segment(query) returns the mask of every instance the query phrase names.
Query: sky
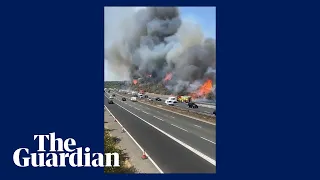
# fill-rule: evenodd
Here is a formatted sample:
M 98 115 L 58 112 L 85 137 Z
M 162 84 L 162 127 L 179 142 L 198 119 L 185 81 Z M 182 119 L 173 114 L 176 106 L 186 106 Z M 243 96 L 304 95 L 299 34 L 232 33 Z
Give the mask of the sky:
M 207 37 L 211 37 L 215 39 L 216 37 L 216 8 L 214 7 L 179 7 L 182 19 L 185 20 L 189 20 L 194 21 L 201 25 L 202 28 L 204 32 Z
M 210 37 L 216 39 L 216 8 L 214 7 L 179 7 L 181 17 L 183 21 L 192 21 L 197 23 L 201 26 L 204 33 L 206 37 Z M 106 62 L 104 64 L 105 73 L 104 74 L 104 79 L 107 80 L 113 80 L 117 77 L 115 76 L 111 72 L 105 71 L 109 68 Z M 137 10 L 145 7 L 135 7 L 136 11 Z M 105 42 L 105 44 L 109 44 L 111 42 Z M 107 34 L 107 32 L 104 33 Z

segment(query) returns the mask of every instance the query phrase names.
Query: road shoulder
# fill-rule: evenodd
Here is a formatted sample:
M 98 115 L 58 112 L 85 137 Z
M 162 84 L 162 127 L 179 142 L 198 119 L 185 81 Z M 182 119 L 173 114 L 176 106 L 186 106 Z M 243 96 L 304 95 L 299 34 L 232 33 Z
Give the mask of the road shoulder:
M 122 149 L 127 153 L 129 158 L 127 162 L 126 163 L 127 166 L 133 166 L 139 171 L 136 173 L 160 173 L 159 171 L 151 161 L 150 159 L 143 159 L 141 158 L 143 153 L 142 151 L 129 135 L 128 132 L 123 131 L 122 127 L 121 126 L 117 121 L 116 123 L 114 118 L 108 110 L 105 110 L 104 115 L 104 127 L 105 129 L 109 129 L 109 131 L 111 135 L 120 139 L 119 146 Z

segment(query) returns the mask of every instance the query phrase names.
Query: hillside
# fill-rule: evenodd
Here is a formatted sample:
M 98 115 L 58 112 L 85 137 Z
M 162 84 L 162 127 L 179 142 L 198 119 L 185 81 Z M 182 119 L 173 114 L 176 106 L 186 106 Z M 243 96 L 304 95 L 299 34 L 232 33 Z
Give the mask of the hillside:
M 169 90 L 161 83 L 155 84 L 156 83 L 147 82 L 143 84 L 134 84 L 130 82 L 124 81 L 108 81 L 104 82 L 104 87 L 107 88 L 127 89 L 129 89 L 135 91 L 143 90 L 147 92 L 164 95 L 172 95 L 170 94 L 179 95 L 189 95 L 190 93 L 186 91 L 186 89 L 183 90 L 176 94 L 175 94 Z M 213 100 L 215 97 L 213 93 L 211 92 L 206 95 L 206 99 Z

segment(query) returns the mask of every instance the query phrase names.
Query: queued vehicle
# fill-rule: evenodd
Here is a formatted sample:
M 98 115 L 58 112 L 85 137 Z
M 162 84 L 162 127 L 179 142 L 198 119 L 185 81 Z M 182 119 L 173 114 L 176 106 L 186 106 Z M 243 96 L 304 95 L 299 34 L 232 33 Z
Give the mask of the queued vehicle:
M 108 104 L 114 104 L 113 100 L 111 99 L 109 99 Z
M 191 96 L 178 96 L 177 99 L 178 102 L 187 103 L 191 102 L 191 98 L 192 100 Z
M 143 98 L 145 96 L 142 94 L 138 94 L 139 99 L 140 98 Z
M 198 108 L 198 105 L 194 104 L 196 103 L 190 102 L 188 104 L 189 109 L 190 108 Z
M 115 94 L 112 94 L 113 97 L 115 97 Z
M 153 101 L 153 99 L 152 98 L 148 98 L 149 101 Z
M 213 113 L 213 115 L 217 116 L 216 115 L 216 110 L 214 110 Z
M 167 105 L 174 106 L 174 102 L 170 100 L 166 100 L 165 102 Z
M 162 100 L 158 97 L 156 97 L 155 99 L 156 101 L 160 101 Z
M 131 97 L 131 99 L 129 99 L 133 102 L 136 102 L 137 101 L 137 97 Z
M 126 98 L 124 97 L 123 96 L 122 101 L 126 101 Z
M 173 96 L 171 97 L 170 97 L 167 99 L 173 102 L 173 103 L 177 103 L 177 98 Z

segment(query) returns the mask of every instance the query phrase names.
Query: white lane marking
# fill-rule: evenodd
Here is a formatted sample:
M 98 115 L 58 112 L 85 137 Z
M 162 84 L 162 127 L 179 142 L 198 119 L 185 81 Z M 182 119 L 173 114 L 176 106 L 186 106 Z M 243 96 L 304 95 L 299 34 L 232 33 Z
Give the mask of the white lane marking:
M 122 125 L 119 121 L 118 119 L 117 121 L 121 127 L 125 130 L 126 134 L 128 134 L 128 135 L 140 149 L 143 153 L 144 151 L 144 150 L 138 143 L 131 135 Z M 148 158 L 151 162 L 157 169 L 159 172 L 163 174 L 163 172 L 160 168 L 153 160 L 150 156 L 150 154 L 149 156 L 146 152 L 146 154 Z M 105 107 L 113 117 L 115 119 L 116 119 L 115 117 L 106 106 Z
M 164 120 L 156 116 L 152 116 L 162 121 L 164 121 Z
M 118 104 L 115 104 L 119 106 L 130 113 L 138 118 L 149 125 L 157 130 L 167 136 L 181 145 L 197 155 L 210 163 L 215 166 L 216 166 L 216 160 L 213 159 L 204 154 L 192 147 L 176 138 L 160 129 L 152 124 L 143 119 L 130 111 Z
M 176 127 L 187 132 L 189 132 L 187 130 L 180 127 L 176 125 L 172 124 L 171 125 Z
M 150 108 L 146 107 L 145 108 L 150 110 Z
M 198 125 L 193 125 L 199 128 L 203 128 L 202 127 Z
M 147 103 L 143 102 L 138 102 L 146 105 L 147 105 L 154 108 L 160 109 L 164 111 L 166 111 L 177 114 L 178 115 L 182 116 L 195 120 L 211 125 L 215 126 L 217 125 L 211 122 L 208 122 L 194 117 L 185 115 L 184 114 L 172 111 L 159 107 L 157 107 L 153 105 L 151 105 Z M 124 97 L 126 96 L 120 95 L 118 96 L 122 96 Z M 156 112 L 160 113 L 159 111 Z M 212 116 L 215 117 L 217 116 Z M 211 112 L 210 113 L 211 115 Z
M 170 116 L 170 117 L 175 118 L 174 116 Z
M 134 107 L 135 109 L 140 110 L 139 108 Z
M 147 114 L 149 114 L 149 113 L 145 111 L 141 111 Z
M 214 144 L 216 144 L 216 143 L 203 137 L 201 137 L 201 138 Z

